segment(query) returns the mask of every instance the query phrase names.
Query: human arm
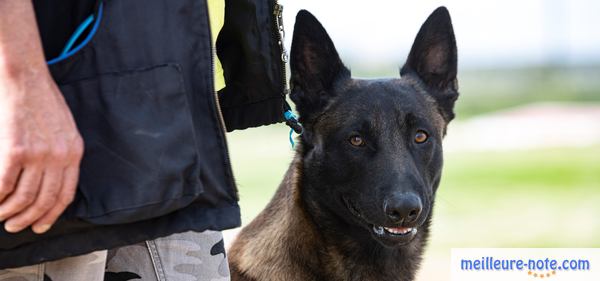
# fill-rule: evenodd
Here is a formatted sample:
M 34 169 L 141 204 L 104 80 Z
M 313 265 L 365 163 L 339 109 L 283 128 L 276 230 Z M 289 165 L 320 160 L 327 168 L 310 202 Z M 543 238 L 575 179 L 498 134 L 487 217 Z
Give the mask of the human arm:
M 33 232 L 40 233 L 47 231 L 72 200 L 74 196 L 79 174 L 79 165 L 83 152 L 83 143 L 71 113 L 57 86 L 51 77 L 44 58 L 32 3 L 26 0 L 0 0 L 0 221 L 5 221 L 5 229 L 9 232 L 18 232 L 32 225 Z

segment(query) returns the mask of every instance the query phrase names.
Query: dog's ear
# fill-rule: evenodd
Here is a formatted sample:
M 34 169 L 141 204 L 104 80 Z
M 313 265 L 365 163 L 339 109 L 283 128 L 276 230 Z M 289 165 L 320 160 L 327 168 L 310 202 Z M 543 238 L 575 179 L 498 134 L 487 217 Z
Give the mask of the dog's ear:
M 297 13 L 294 29 L 291 51 L 290 67 L 291 69 L 291 98 L 294 102 L 302 123 L 307 123 L 321 111 L 325 108 L 331 98 L 335 95 L 332 88 L 336 80 L 350 77 L 350 72 L 343 64 L 331 39 L 319 21 L 309 12 L 303 9 Z
M 457 74 L 457 51 L 456 42 L 449 12 L 445 7 L 439 7 L 432 13 L 424 23 L 418 33 L 412 47 L 407 60 L 400 73 L 403 76 L 407 74 L 416 74 L 425 85 L 437 101 L 441 112 L 445 119 L 449 121 L 454 118 L 453 108 L 454 103 L 458 96 L 458 86 L 456 78 Z

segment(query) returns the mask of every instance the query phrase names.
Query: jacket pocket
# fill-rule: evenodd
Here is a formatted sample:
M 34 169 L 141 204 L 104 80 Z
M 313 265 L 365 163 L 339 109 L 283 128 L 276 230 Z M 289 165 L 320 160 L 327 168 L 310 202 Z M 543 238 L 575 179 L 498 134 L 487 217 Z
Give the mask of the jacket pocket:
M 198 153 L 195 144 L 194 127 L 179 65 L 168 64 L 139 70 L 103 74 L 93 78 L 82 80 L 59 86 L 73 114 L 86 145 L 82 162 L 78 190 L 74 201 L 65 214 L 66 218 L 73 218 L 99 224 L 114 224 L 138 221 L 163 215 L 188 205 L 204 191 L 199 180 Z

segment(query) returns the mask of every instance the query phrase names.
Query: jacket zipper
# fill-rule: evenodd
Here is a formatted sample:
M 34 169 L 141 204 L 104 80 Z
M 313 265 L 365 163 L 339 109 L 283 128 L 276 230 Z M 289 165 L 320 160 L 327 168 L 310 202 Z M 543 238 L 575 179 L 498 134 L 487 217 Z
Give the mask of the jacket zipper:
M 274 5 L 274 9 L 273 13 L 274 17 L 274 23 L 277 30 L 275 35 L 278 43 L 280 47 L 281 55 L 281 63 L 280 67 L 282 80 L 282 86 L 283 91 L 282 95 L 285 103 L 286 101 L 286 97 L 289 92 L 289 88 L 288 88 L 286 68 L 288 61 L 288 55 L 287 51 L 285 47 L 285 35 L 283 19 L 283 5 L 279 4 L 278 0 L 275 0 Z
M 213 37 L 211 25 L 210 20 L 210 15 L 207 18 L 207 26 L 209 31 L 210 37 L 211 59 L 212 89 L 213 90 L 214 102 L 218 115 L 219 119 L 219 126 L 221 130 L 222 136 L 225 143 L 225 153 L 227 165 L 229 171 L 231 182 L 235 189 L 235 179 L 233 174 L 233 170 L 231 164 L 231 160 L 228 149 L 228 144 L 226 134 L 226 127 L 222 111 L 220 105 L 219 96 L 216 90 L 214 82 L 215 76 L 215 64 L 216 50 L 216 46 L 213 46 Z M 204 1 L 207 13 L 210 13 L 208 5 L 208 0 Z M 235 192 L 235 196 L 236 200 L 240 200 L 236 189 Z

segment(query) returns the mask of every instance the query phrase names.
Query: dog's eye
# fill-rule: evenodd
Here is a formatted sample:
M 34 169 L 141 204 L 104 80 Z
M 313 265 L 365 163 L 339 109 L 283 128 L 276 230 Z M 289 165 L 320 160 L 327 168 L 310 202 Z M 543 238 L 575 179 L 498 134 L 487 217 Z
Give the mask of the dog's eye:
M 352 145 L 357 147 L 361 147 L 365 145 L 365 141 L 364 140 L 361 136 L 355 135 L 350 138 L 349 141 Z
M 428 133 L 422 130 L 418 130 L 415 135 L 414 138 L 415 143 L 421 144 L 422 143 L 426 142 L 428 138 Z

